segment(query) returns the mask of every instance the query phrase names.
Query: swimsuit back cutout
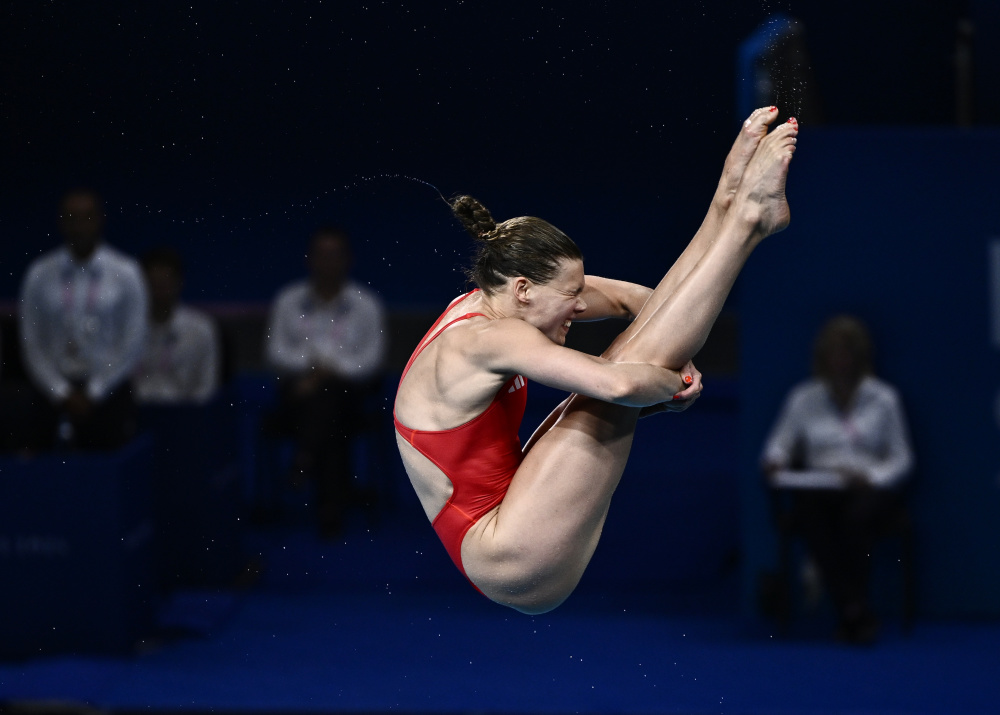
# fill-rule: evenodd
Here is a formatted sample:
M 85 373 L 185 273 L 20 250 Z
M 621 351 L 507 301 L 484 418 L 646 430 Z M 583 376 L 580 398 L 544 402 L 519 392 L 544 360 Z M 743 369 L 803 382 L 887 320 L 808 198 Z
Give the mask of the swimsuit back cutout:
M 432 523 L 454 563 L 465 576 L 461 558 L 461 544 L 467 531 L 485 514 L 501 502 L 522 459 L 522 453 L 518 432 L 526 404 L 526 380 L 518 374 L 506 381 L 484 412 L 460 426 L 444 430 L 416 430 L 403 425 L 393 413 L 394 423 L 399 434 L 440 469 L 452 481 L 453 493 Z M 447 310 L 430 329 L 405 366 L 400 384 L 414 361 L 428 344 L 454 323 L 483 314 L 467 313 L 437 329 Z M 460 298 L 456 303 L 465 299 L 470 293 Z

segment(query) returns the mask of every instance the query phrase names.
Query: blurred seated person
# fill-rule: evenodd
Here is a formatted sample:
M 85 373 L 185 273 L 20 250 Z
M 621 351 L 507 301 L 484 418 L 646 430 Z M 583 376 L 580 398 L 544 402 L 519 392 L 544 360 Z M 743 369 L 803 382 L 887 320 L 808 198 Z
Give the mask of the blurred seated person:
M 58 227 L 65 245 L 37 258 L 29 266 L 21 287 L 19 301 L 23 362 L 37 394 L 23 422 L 25 449 L 31 451 L 51 448 L 58 435 L 59 444 L 68 448 L 91 449 L 113 449 L 125 443 L 134 433 L 134 404 L 128 379 L 137 363 L 146 336 L 147 293 L 138 262 L 104 243 L 105 211 L 100 197 L 88 188 L 68 192 L 59 203 Z
M 170 247 L 159 247 L 148 252 L 141 258 L 150 298 L 148 331 L 143 352 L 133 377 L 136 401 L 142 404 L 204 404 L 214 396 L 218 388 L 220 365 L 220 342 L 216 325 L 207 314 L 179 302 L 183 282 L 183 265 L 180 255 Z
M 362 415 L 363 397 L 376 386 L 387 347 L 383 304 L 374 292 L 348 277 L 352 260 L 350 238 L 342 228 L 321 227 L 311 236 L 307 256 L 308 279 L 295 282 L 280 291 L 274 302 L 266 335 L 266 357 L 279 376 L 279 405 L 264 425 L 269 433 L 294 437 L 297 445 L 292 477 L 298 482 L 314 478 L 321 534 L 334 537 L 341 529 L 344 506 L 358 496 L 351 487 L 351 436 Z
M 793 519 L 824 579 L 839 616 L 838 639 L 859 643 L 872 642 L 877 635 L 878 624 L 868 602 L 871 548 L 887 519 L 891 517 L 899 503 L 898 487 L 910 472 L 913 462 L 902 405 L 895 389 L 872 374 L 871 343 L 866 327 L 857 318 L 842 315 L 832 318 L 820 331 L 814 346 L 813 364 L 814 378 L 795 387 L 789 395 L 764 449 L 762 463 L 773 487 L 779 470 L 813 470 L 831 473 L 839 483 L 827 483 L 823 488 L 797 488 L 793 490 Z

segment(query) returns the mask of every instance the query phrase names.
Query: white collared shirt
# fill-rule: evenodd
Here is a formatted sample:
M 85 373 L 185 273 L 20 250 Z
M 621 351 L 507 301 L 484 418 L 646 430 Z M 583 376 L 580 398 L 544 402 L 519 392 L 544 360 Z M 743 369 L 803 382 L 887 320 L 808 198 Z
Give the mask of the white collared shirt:
M 763 460 L 786 468 L 794 455 L 800 449 L 807 469 L 839 471 L 846 470 L 864 475 L 872 486 L 883 488 L 898 484 L 912 470 L 913 458 L 900 399 L 894 387 L 872 376 L 863 378 L 847 411 L 842 413 L 833 401 L 825 384 L 816 378 L 795 387 L 788 396 L 764 449 Z
M 19 305 L 24 362 L 33 382 L 54 401 L 63 399 L 70 393 L 72 381 L 83 381 L 89 398 L 100 401 L 131 374 L 140 355 L 146 334 L 147 292 L 140 267 L 134 259 L 102 243 L 85 262 L 76 260 L 65 245 L 43 255 L 30 265 L 21 286 Z
M 307 281 L 299 281 L 288 286 L 279 293 L 274 302 L 265 339 L 265 351 L 269 363 L 280 372 L 301 373 L 315 366 L 322 367 L 347 380 L 362 381 L 375 375 L 383 364 L 387 347 L 384 311 L 380 300 L 374 292 L 353 281 L 347 281 L 336 298 L 323 302 L 318 299 Z
M 141 403 L 164 404 L 203 403 L 211 399 L 218 387 L 220 355 L 218 331 L 214 322 L 206 313 L 180 304 L 174 310 L 169 319 L 163 323 L 150 322 L 144 350 L 132 379 L 136 400 Z

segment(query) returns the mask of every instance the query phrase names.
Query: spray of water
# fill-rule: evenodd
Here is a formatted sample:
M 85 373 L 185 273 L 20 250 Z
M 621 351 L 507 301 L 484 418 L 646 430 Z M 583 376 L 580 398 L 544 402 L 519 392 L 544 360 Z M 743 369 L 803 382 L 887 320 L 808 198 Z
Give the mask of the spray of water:
M 779 13 L 771 16 L 767 26 L 767 42 L 762 69 L 766 72 L 769 82 L 770 102 L 787 110 L 788 114 L 802 119 L 807 89 L 807 78 L 811 70 L 802 42 L 803 27 L 799 21 L 786 14 Z
M 242 223 L 248 223 L 279 216 L 290 220 L 302 216 L 303 212 L 310 212 L 320 209 L 326 200 L 333 195 L 351 193 L 383 181 L 405 180 L 426 186 L 434 191 L 443 202 L 448 203 L 447 199 L 436 185 L 420 178 L 398 173 L 387 173 L 358 177 L 351 182 L 324 191 L 320 194 L 298 202 L 292 203 L 286 207 L 261 212 L 257 214 L 247 214 L 234 217 L 219 214 L 217 219 L 227 221 L 238 221 Z M 166 216 L 169 212 L 151 205 L 135 203 L 134 208 L 136 213 L 152 216 Z M 190 224 L 207 224 L 211 220 L 203 216 L 182 218 L 170 218 L 168 222 L 181 225 Z M 123 206 L 118 209 L 119 214 L 131 213 Z M 215 205 L 209 202 L 210 207 Z

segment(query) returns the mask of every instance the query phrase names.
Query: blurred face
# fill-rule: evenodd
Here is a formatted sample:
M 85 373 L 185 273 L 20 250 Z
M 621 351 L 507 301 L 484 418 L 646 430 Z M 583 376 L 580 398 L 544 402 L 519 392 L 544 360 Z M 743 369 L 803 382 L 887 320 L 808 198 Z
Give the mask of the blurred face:
M 342 237 L 332 234 L 323 234 L 313 240 L 308 258 L 308 264 L 310 275 L 314 282 L 320 285 L 338 285 L 345 280 L 349 271 L 351 258 L 348 244 Z
M 847 340 L 841 337 L 840 339 L 832 341 L 827 358 L 827 366 L 832 379 L 845 382 L 849 382 L 859 379 L 861 375 L 862 366 Z
M 543 332 L 550 340 L 559 345 L 564 345 L 572 320 L 588 307 L 581 297 L 584 287 L 584 272 L 583 261 L 576 259 L 561 259 L 557 274 L 546 284 L 531 284 L 529 291 L 530 302 L 525 320 Z
M 154 264 L 147 269 L 147 280 L 151 304 L 155 312 L 172 309 L 178 301 L 182 285 L 181 276 L 171 266 Z
M 104 219 L 103 212 L 96 197 L 88 193 L 78 193 L 67 196 L 60 205 L 58 222 L 59 230 L 71 251 L 79 257 L 86 257 L 92 252 L 101 238 L 104 227 Z

